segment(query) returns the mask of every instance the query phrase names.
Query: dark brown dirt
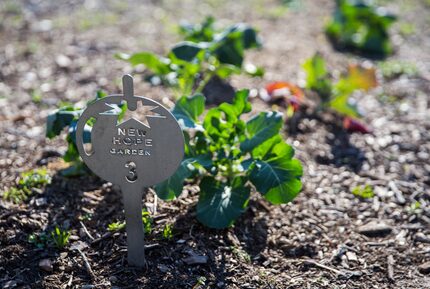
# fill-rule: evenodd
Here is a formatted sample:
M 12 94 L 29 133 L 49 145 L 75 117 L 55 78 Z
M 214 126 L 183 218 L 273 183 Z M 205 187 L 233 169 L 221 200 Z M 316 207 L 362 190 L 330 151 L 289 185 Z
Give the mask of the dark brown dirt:
M 353 55 L 334 51 L 324 35 L 323 27 L 334 6 L 334 1 L 303 1 L 299 10 L 280 11 L 278 1 L 147 1 L 140 5 L 136 2 L 106 1 L 20 1 L 5 0 L 0 3 L 0 156 L 0 191 L 13 187 L 19 173 L 33 168 L 47 167 L 54 179 L 50 185 L 19 206 L 0 200 L 0 286 L 26 288 L 430 288 L 430 279 L 419 266 L 430 261 L 430 101 L 430 7 L 427 1 L 382 1 L 400 17 L 391 32 L 397 53 L 390 58 L 416 64 L 419 76 L 404 75 L 391 81 L 383 81 L 381 87 L 357 98 L 366 115 L 365 120 L 373 129 L 373 135 L 347 134 L 331 115 L 304 112 L 298 123 L 298 131 L 288 137 L 304 167 L 303 191 L 290 205 L 272 206 L 254 193 L 247 211 L 232 228 L 218 231 L 205 228 L 195 220 L 195 207 L 198 191 L 192 184 L 187 185 L 182 196 L 173 202 L 155 202 L 153 192 L 148 192 L 144 201 L 154 218 L 153 230 L 147 237 L 148 268 L 143 270 L 127 267 L 125 232 L 108 233 L 107 224 L 123 219 L 120 191 L 94 177 L 64 179 L 57 172 L 66 166 L 57 155 L 65 151 L 65 140 L 45 140 L 44 125 L 47 114 L 62 101 L 76 102 L 91 99 L 99 88 L 114 93 L 119 91 L 119 79 L 124 72 L 132 72 L 131 68 L 113 57 L 114 52 L 131 52 L 148 49 L 163 54 L 178 38 L 173 27 L 181 20 L 199 21 L 207 14 L 215 15 L 222 25 L 243 21 L 259 28 L 264 40 L 264 48 L 247 54 L 247 60 L 265 68 L 267 73 L 262 80 L 235 76 L 230 83 L 235 87 L 260 88 L 269 81 L 282 80 L 302 83 L 301 63 L 318 50 L 328 59 L 329 67 L 334 74 L 345 69 L 347 63 L 369 61 Z M 69 246 L 60 251 L 52 247 L 38 248 L 27 241 L 30 234 L 50 231 L 56 225 L 70 228 L 72 235 Z M 171 93 L 168 89 L 151 86 L 139 79 L 135 91 L 171 105 Z M 361 200 L 350 193 L 358 185 L 371 185 L 376 195 L 371 200 Z M 192 255 L 207 256 L 207 264 L 189 266 L 184 260 Z M 172 224 L 175 236 L 169 241 L 160 238 L 164 224 Z M 73 248 L 79 245 L 89 261 L 94 277 L 87 271 L 82 256 Z M 41 259 L 49 259 L 54 267 L 50 273 L 38 267 Z M 363 233 L 362 225 L 378 223 L 379 232 Z M 411 34 L 400 33 L 403 23 L 411 23 L 416 30 Z M 259 99 L 253 99 L 255 111 L 269 108 Z M 32 102 L 31 95 L 42 95 L 41 103 Z M 47 203 L 38 206 L 36 200 L 41 198 Z

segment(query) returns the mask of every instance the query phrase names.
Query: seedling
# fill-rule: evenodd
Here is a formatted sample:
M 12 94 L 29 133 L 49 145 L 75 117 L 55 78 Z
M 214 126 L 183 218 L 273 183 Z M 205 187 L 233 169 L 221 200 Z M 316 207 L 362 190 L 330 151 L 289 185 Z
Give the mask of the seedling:
M 60 229 L 60 228 L 56 226 L 54 230 L 51 233 L 51 238 L 53 243 L 57 249 L 61 249 L 65 247 L 68 243 L 70 235 L 71 235 L 69 231 Z
M 199 276 L 196 281 L 198 282 L 193 286 L 193 289 L 198 288 L 200 288 L 200 286 L 205 286 L 206 284 L 207 278 L 203 276 Z
M 151 217 L 150 216 L 149 212 L 144 209 L 143 211 L 142 209 L 142 220 L 145 233 L 148 234 L 152 232 L 152 225 L 153 221 Z M 123 230 L 125 227 L 125 223 L 123 220 L 122 222 L 118 221 L 117 222 L 113 222 L 109 224 L 108 225 L 108 231 L 115 232 Z
M 369 5 L 367 1 L 359 0 L 337 0 L 337 5 L 332 19 L 326 27 L 326 32 L 328 36 L 338 48 L 342 48 L 351 49 L 362 53 L 371 54 L 377 56 L 386 56 L 392 53 L 393 49 L 389 37 L 388 29 L 395 21 L 396 17 L 387 13 L 385 9 Z
M 352 189 L 352 191 L 351 191 L 354 196 L 359 197 L 365 199 L 373 198 L 374 197 L 374 193 L 373 188 L 369 185 L 367 185 L 363 188 L 362 186 L 358 186 Z
M 362 116 L 357 106 L 351 98 L 352 94 L 360 90 L 367 91 L 377 86 L 377 82 L 376 78 L 375 69 L 371 67 L 368 68 L 357 65 L 350 65 L 348 68 L 348 73 L 341 77 L 335 82 L 329 74 L 327 70 L 325 60 L 321 55 L 317 53 L 302 65 L 306 73 L 306 88 L 317 93 L 320 99 L 319 109 L 324 110 L 331 110 L 344 117 L 344 128 L 350 131 L 367 132 L 371 131 L 357 120 Z
M 185 179 L 191 179 L 201 188 L 197 208 L 197 218 L 203 224 L 213 228 L 224 228 L 230 226 L 247 208 L 252 186 L 263 195 L 265 199 L 274 204 L 288 203 L 294 199 L 301 190 L 302 167 L 299 161 L 293 158 L 294 152 L 293 148 L 284 142 L 279 132 L 283 122 L 281 113 L 275 112 L 262 112 L 245 122 L 241 117 L 251 111 L 251 105 L 248 101 L 248 90 L 238 91 L 232 104 L 224 103 L 209 110 L 201 122 L 199 118 L 204 111 L 205 103 L 204 96 L 199 94 L 189 98 L 183 97 L 178 100 L 172 112 L 182 126 L 186 141 L 185 157 L 176 173 L 167 180 L 155 187 L 158 197 L 165 200 L 173 199 L 181 194 Z
M 40 188 L 50 183 L 51 179 L 46 170 L 47 169 L 38 169 L 34 170 L 31 170 L 27 172 L 22 173 L 19 177 L 17 183 L 17 187 L 14 187 L 8 190 L 3 193 L 3 199 L 16 203 L 20 203 L 28 199 L 28 198 L 32 193 L 32 188 Z
M 230 247 L 230 248 L 235 256 L 242 262 L 251 263 L 251 257 L 247 252 L 240 248 L 235 246 Z
M 152 227 L 153 219 L 151 217 L 149 212 L 144 209 L 142 211 L 142 220 L 145 233 L 146 234 L 150 234 L 152 231 Z
M 17 204 L 18 204 L 26 200 L 28 197 L 27 193 L 24 190 L 13 187 L 3 193 L 3 199 L 14 203 Z
M 173 237 L 172 226 L 170 224 L 166 224 L 163 229 L 162 235 L 163 237 L 163 239 L 168 240 L 168 241 L 172 239 Z
M 115 232 L 123 230 L 125 227 L 125 222 L 121 222 L 117 221 L 118 222 L 115 222 L 108 224 L 108 231 Z
M 242 65 L 244 60 L 244 51 L 251 48 L 261 47 L 261 44 L 255 29 L 245 24 L 236 24 L 223 30 L 219 30 L 215 29 L 213 18 L 209 17 L 200 25 L 182 24 L 180 27 L 180 33 L 183 37 L 184 41 L 175 44 L 166 57 L 159 56 L 153 53 L 145 51 L 136 53 L 131 55 L 123 53 L 116 54 L 117 58 L 127 61 L 134 66 L 139 65 L 144 65 L 151 74 L 147 79 L 154 85 L 163 84 L 172 88 L 177 98 L 202 92 L 207 83 L 214 77 L 222 79 L 226 79 L 234 74 L 239 74 L 244 72 L 252 76 L 262 76 L 263 70 L 252 65 Z
M 44 233 L 37 234 L 33 233 L 34 234 L 30 234 L 28 238 L 28 242 L 35 245 L 38 248 L 42 248 L 46 247 L 46 246 L 49 241 L 49 236 Z
M 33 170 L 26 172 L 22 173 L 18 181 L 18 186 L 24 190 L 28 193 L 30 192 L 31 188 L 39 188 L 50 183 L 51 179 L 51 177 L 47 174 L 47 170 L 45 169 L 35 169 L 37 170 Z
M 379 67 L 384 77 L 385 78 L 389 80 L 397 78 L 403 75 L 405 75 L 409 77 L 412 77 L 418 75 L 418 70 L 415 64 L 407 62 L 401 61 L 391 60 L 393 61 L 385 61 L 381 63 L 380 63 Z
M 420 201 L 416 201 L 412 203 L 406 208 L 406 210 L 409 214 L 413 214 L 418 215 L 422 214 L 423 211 L 421 202 Z

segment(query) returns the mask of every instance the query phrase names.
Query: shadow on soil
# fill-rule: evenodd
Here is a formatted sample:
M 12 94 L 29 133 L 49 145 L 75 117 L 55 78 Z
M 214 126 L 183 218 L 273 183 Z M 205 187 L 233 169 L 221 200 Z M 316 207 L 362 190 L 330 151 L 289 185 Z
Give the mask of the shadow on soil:
M 323 125 L 328 133 L 325 136 L 325 142 L 331 146 L 330 154 L 320 155 L 316 156 L 316 161 L 321 164 L 328 165 L 333 165 L 337 167 L 344 166 L 355 172 L 359 172 L 366 160 L 366 158 L 363 151 L 350 142 L 350 134 L 343 127 L 341 122 L 333 116 L 329 116 L 328 120 L 314 113 L 310 114 L 300 110 L 290 121 L 289 128 L 289 135 L 296 135 L 300 133 L 307 133 L 299 129 L 299 124 L 303 119 L 316 120 L 317 125 Z

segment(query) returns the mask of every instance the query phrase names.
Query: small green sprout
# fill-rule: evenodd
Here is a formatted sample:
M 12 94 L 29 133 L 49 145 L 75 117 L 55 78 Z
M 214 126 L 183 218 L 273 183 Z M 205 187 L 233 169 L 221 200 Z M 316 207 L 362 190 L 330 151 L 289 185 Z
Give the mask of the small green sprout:
M 70 235 L 71 235 L 69 231 L 60 229 L 57 225 L 54 230 L 54 231 L 51 232 L 51 238 L 56 248 L 61 249 L 65 247 L 68 243 Z
M 394 79 L 399 77 L 403 75 L 405 75 L 409 77 L 413 77 L 418 75 L 418 69 L 414 63 L 407 62 L 403 61 L 394 60 L 390 61 L 385 61 L 380 64 L 379 63 L 379 68 L 381 71 L 385 79 Z
M 235 256 L 242 262 L 251 263 L 251 257 L 247 252 L 240 248 L 235 246 L 230 247 L 230 248 Z
M 153 221 L 151 217 L 149 212 L 144 209 L 142 211 L 142 220 L 144 228 L 145 235 L 146 234 L 150 234 L 152 230 L 152 223 Z
M 108 226 L 108 231 L 113 232 L 115 232 L 123 230 L 125 227 L 125 222 L 121 222 L 117 221 L 117 222 L 110 223 Z
M 31 188 L 37 188 L 41 187 L 50 183 L 51 179 L 49 175 L 47 174 L 47 170 L 45 169 L 38 169 L 34 170 L 31 170 L 27 172 L 22 173 L 18 182 L 19 187 L 20 187 L 28 193 L 31 191 Z
M 3 199 L 17 204 L 22 202 L 26 200 L 28 197 L 26 193 L 26 192 L 21 189 L 18 189 L 14 187 L 11 188 L 3 193 Z
M 164 239 L 169 240 L 171 240 L 173 237 L 172 227 L 171 224 L 166 224 L 163 229 L 162 235 Z
M 32 188 L 39 188 L 44 186 L 50 183 L 51 179 L 47 173 L 46 169 L 38 169 L 34 170 L 31 170 L 27 172 L 22 173 L 19 178 L 17 183 L 17 187 L 14 187 L 8 190 L 3 193 L 3 199 L 9 201 L 16 203 L 20 203 L 26 200 L 30 196 L 32 192 Z
M 415 202 L 409 205 L 406 209 L 406 211 L 410 214 L 417 214 L 417 215 L 421 214 L 423 210 L 422 211 L 422 206 L 420 202 L 421 201 L 415 201 Z
M 373 188 L 369 185 L 367 185 L 363 188 L 362 186 L 358 186 L 352 189 L 352 191 L 351 191 L 354 196 L 366 199 L 374 197 L 374 193 Z
M 39 234 L 34 233 L 30 234 L 28 238 L 28 242 L 35 245 L 38 248 L 44 248 L 47 244 L 49 240 L 49 236 L 45 233 L 43 232 Z
M 199 276 L 197 279 L 197 283 L 196 284 L 193 288 L 197 288 L 198 285 L 205 286 L 207 279 L 207 278 L 203 276 Z
M 79 215 L 79 220 L 82 221 L 90 221 L 92 219 L 93 215 L 90 213 L 86 213 L 84 214 L 80 216 Z
M 146 233 L 147 234 L 151 233 L 152 229 L 152 223 L 153 221 L 148 211 L 145 210 L 147 209 L 143 209 L 142 212 L 142 220 L 145 234 Z M 116 222 L 110 223 L 108 226 L 108 231 L 113 232 L 115 232 L 120 231 L 124 229 L 126 224 L 125 224 L 124 220 L 123 222 L 118 221 Z
M 43 98 L 41 92 L 38 90 L 32 90 L 31 93 L 31 98 L 32 102 L 36 104 L 40 104 L 41 103 Z

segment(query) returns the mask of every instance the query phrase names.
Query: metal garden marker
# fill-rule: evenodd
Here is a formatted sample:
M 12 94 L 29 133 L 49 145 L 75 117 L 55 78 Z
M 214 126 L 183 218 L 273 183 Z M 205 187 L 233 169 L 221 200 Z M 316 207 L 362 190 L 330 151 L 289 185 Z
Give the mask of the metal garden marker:
M 142 219 L 142 199 L 144 188 L 163 181 L 174 174 L 183 158 L 184 150 L 184 141 L 183 134 L 178 123 L 172 114 L 160 104 L 148 98 L 134 95 L 133 88 L 133 78 L 129 75 L 124 75 L 122 79 L 123 83 L 123 94 L 111 95 L 96 101 L 88 106 L 82 114 L 77 124 L 76 141 L 80 156 L 91 170 L 100 177 L 121 187 L 125 211 L 129 265 L 140 266 L 145 266 L 144 241 L 144 233 Z M 129 111 L 140 111 L 140 106 L 146 110 L 137 118 L 130 118 L 119 121 L 120 106 L 126 103 Z M 91 132 L 91 149 L 87 150 L 83 141 L 83 133 L 88 121 L 93 121 Z

